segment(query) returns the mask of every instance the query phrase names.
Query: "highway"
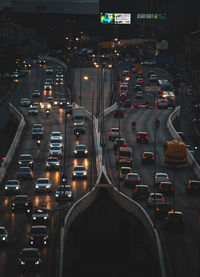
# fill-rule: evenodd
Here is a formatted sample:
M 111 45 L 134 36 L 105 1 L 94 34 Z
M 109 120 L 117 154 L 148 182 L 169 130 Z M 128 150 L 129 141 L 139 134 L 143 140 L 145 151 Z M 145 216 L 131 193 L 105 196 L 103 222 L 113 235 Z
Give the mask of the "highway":
M 22 183 L 22 193 L 27 195 L 33 200 L 34 206 L 39 205 L 44 205 L 52 211 L 52 218 L 48 228 L 49 229 L 51 241 L 53 241 L 54 232 L 57 228 L 59 213 L 57 209 L 60 205 L 55 201 L 54 194 L 34 194 L 33 185 L 35 180 L 40 177 L 49 177 L 53 184 L 53 190 L 55 190 L 60 181 L 60 172 L 46 172 L 45 167 L 45 162 L 48 156 L 48 145 L 51 132 L 56 130 L 60 131 L 64 134 L 65 115 L 63 110 L 57 107 L 53 107 L 48 119 L 44 111 L 40 110 L 38 117 L 30 116 L 27 115 L 27 108 L 23 108 L 19 106 L 19 102 L 22 97 L 31 97 L 32 89 L 42 89 L 44 81 L 47 76 L 45 72 L 44 68 L 34 67 L 28 75 L 21 83 L 3 105 L 7 105 L 8 101 L 18 108 L 26 118 L 26 127 L 24 132 L 22 141 L 11 165 L 6 179 L 11 179 L 16 178 L 17 160 L 21 153 L 32 153 L 35 164 L 34 171 L 34 181 L 24 181 Z M 166 168 L 163 164 L 163 144 L 169 137 L 166 127 L 166 121 L 172 110 L 158 110 L 157 113 L 161 123 L 160 127 L 156 132 L 156 151 L 157 155 L 156 172 L 166 172 L 175 184 L 175 205 L 177 210 L 183 211 L 185 218 L 185 229 L 183 233 L 169 233 L 165 231 L 162 222 L 156 222 L 164 235 L 170 259 L 173 266 L 174 276 L 199 276 L 198 259 L 199 261 L 198 244 L 198 223 L 199 197 L 185 195 L 184 186 L 188 179 L 194 177 L 192 169 L 188 167 L 181 169 L 174 169 Z M 108 132 L 111 127 L 121 127 L 122 135 L 127 141 L 129 146 L 132 146 L 134 150 L 134 170 L 139 173 L 143 183 L 150 185 L 151 189 L 153 184 L 152 179 L 155 170 L 154 166 L 149 165 L 147 166 L 141 165 L 141 153 L 144 151 L 154 151 L 155 145 L 154 115 L 155 111 L 153 107 L 155 93 L 149 91 L 142 102 L 148 99 L 151 108 L 147 109 L 136 109 L 132 110 L 126 109 L 124 119 L 119 120 L 110 115 L 105 121 L 106 147 L 106 154 L 105 158 L 108 175 L 116 186 L 125 194 L 131 198 L 131 188 L 125 188 L 122 181 L 119 187 L 118 174 L 115 164 L 115 155 L 112 148 L 112 142 L 108 140 Z M 22 248 L 27 246 L 28 238 L 26 233 L 30 231 L 31 223 L 24 213 L 11 214 L 10 203 L 13 196 L 5 196 L 3 193 L 3 186 L 1 186 L 0 196 L 1 204 L 1 225 L 7 227 L 9 234 L 9 238 L 8 247 L 1 248 L 0 253 L 0 276 L 8 277 L 11 276 L 53 276 L 54 272 L 52 266 L 54 257 L 52 247 L 47 247 L 41 250 L 44 262 L 42 269 L 40 273 L 20 273 L 17 264 L 17 257 L 19 252 Z M 67 136 L 66 140 L 67 146 L 66 154 L 67 160 L 66 167 L 66 171 L 69 178 L 69 182 L 73 187 L 75 201 L 83 195 L 90 189 L 94 179 L 91 178 L 91 174 L 93 175 L 91 163 L 91 145 L 89 142 L 91 138 L 90 124 L 86 122 L 87 127 L 86 134 L 80 136 L 79 142 L 87 145 L 89 152 L 88 159 L 74 159 L 72 151 L 73 147 L 77 142 L 72 133 L 72 121 L 70 116 L 66 118 Z M 45 135 L 40 149 L 37 149 L 34 141 L 32 140 L 31 131 L 32 123 L 40 122 L 44 125 Z M 84 80 L 82 83 L 82 104 L 91 112 L 92 94 L 92 84 Z M 84 164 L 88 170 L 89 175 L 87 181 L 84 180 L 72 181 L 71 177 L 72 167 L 77 164 Z M 138 131 L 147 131 L 149 135 L 149 144 L 140 144 L 136 143 L 135 133 Z M 75 69 L 75 91 L 78 96 L 80 92 L 80 69 Z M 110 84 L 109 79 L 109 75 L 106 70 L 106 76 L 104 106 L 107 107 L 109 88 Z M 65 95 L 65 85 L 53 89 L 52 95 Z M 96 69 L 84 69 L 83 71 L 96 80 Z M 135 98 L 135 93 L 133 87 L 135 81 L 134 77 L 130 87 L 130 98 Z M 136 131 L 131 130 L 131 121 L 134 119 L 137 122 Z M 166 76 L 166 72 L 154 69 L 160 78 Z M 152 210 L 148 208 L 145 202 L 140 203 L 149 213 L 152 217 Z M 173 203 L 173 197 L 167 197 L 168 202 Z M 95 94 L 94 103 L 98 103 L 98 99 Z M 144 70 L 147 77 L 147 71 L 152 69 L 149 68 Z M 94 91 L 97 87 L 96 82 L 94 82 Z M 72 204 L 66 202 L 67 208 Z M 47 95 L 43 95 L 44 100 Z

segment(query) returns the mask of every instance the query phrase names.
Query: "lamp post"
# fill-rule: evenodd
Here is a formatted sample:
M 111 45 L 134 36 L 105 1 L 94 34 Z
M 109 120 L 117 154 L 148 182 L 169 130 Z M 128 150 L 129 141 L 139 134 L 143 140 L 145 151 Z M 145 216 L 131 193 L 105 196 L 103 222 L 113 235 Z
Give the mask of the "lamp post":
M 91 80 L 92 82 L 92 139 L 91 137 L 92 141 L 92 150 L 91 152 L 93 157 L 94 140 L 93 142 L 94 128 L 94 78 L 87 75 L 86 75 L 82 78 L 85 80 Z M 94 163 L 91 163 L 91 175 L 92 177 L 92 164 Z M 91 182 L 90 185 L 92 189 L 92 179 L 91 177 Z

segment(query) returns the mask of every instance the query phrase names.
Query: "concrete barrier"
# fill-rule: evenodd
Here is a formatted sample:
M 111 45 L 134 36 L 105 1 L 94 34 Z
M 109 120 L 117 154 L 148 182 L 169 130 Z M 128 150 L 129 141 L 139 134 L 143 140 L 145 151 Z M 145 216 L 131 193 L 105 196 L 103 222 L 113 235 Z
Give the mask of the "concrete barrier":
M 2 164 L 1 168 L 0 169 L 0 183 L 2 182 L 4 178 L 15 153 L 16 150 L 19 144 L 22 133 L 25 126 L 25 121 L 23 116 L 10 102 L 9 104 L 9 110 L 12 115 L 20 122 L 16 133 L 12 143 L 6 156 L 6 158 Z

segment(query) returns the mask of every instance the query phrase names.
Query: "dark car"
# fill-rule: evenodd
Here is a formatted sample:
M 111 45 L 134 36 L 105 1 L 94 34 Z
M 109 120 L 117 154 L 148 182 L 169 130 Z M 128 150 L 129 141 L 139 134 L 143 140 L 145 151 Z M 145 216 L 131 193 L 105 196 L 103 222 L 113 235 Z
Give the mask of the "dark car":
M 0 244 L 7 244 L 8 242 L 8 232 L 6 228 L 2 226 L 0 226 Z
M 17 210 L 25 210 L 26 212 L 27 207 L 30 205 L 31 201 L 32 200 L 29 200 L 27 195 L 16 195 L 14 199 L 12 200 L 11 201 L 11 208 L 12 212 L 15 212 Z
M 152 152 L 143 152 L 142 155 L 141 163 L 144 164 L 153 164 L 155 161 L 154 153 Z
M 45 208 L 47 207 L 42 207 L 38 206 L 34 208 L 32 212 L 32 224 L 42 223 L 43 224 L 48 224 L 49 222 L 49 217 L 50 217 L 49 213 L 49 209 Z
M 198 180 L 189 180 L 187 184 L 186 185 L 186 193 L 189 194 L 195 194 L 199 195 L 200 193 L 200 181 Z
M 23 248 L 20 252 L 18 260 L 18 263 L 22 270 L 23 269 L 31 269 L 35 268 L 36 269 L 40 268 L 41 262 L 41 258 L 40 253 L 37 248 Z
M 150 189 L 148 185 L 136 185 L 132 194 L 132 199 L 135 200 L 147 200 L 149 196 L 150 192 Z
M 119 138 L 115 139 L 113 146 L 113 150 L 116 152 L 118 148 L 119 150 L 119 147 L 122 147 L 120 146 L 125 147 L 127 146 L 126 140 L 123 138 Z
M 74 154 L 74 157 L 87 157 L 88 151 L 86 146 L 81 144 L 76 145 L 74 148 L 74 152 L 73 150 Z
M 166 229 L 169 230 L 174 231 L 172 230 L 183 231 L 184 229 L 184 216 L 182 212 L 180 211 L 170 211 L 169 210 L 168 215 L 166 218 Z
M 61 99 L 59 105 L 60 108 L 65 108 L 67 105 L 67 99 L 63 98 L 65 99 Z
M 40 90 L 34 90 L 32 94 L 32 97 L 35 98 L 36 98 L 40 97 L 41 93 Z
M 74 123 L 74 127 L 73 132 L 75 135 L 77 131 L 78 132 L 81 134 L 85 134 L 86 130 L 86 129 L 85 125 L 81 122 L 79 123 Z
M 136 141 L 140 143 L 148 143 L 148 133 L 146 132 L 138 132 L 136 136 Z
M 123 106 L 125 108 L 129 108 L 133 109 L 133 105 L 132 100 L 128 99 L 124 101 Z
M 68 104 L 66 107 L 66 114 L 72 114 L 73 110 L 73 105 Z
M 32 245 L 44 246 L 48 244 L 48 241 L 49 239 L 47 227 L 43 225 L 34 225 L 36 226 L 32 226 L 31 229 L 30 233 L 28 233 L 29 237 L 29 243 Z
M 121 167 L 120 170 L 119 176 L 120 180 L 124 180 L 126 176 L 128 173 L 132 173 L 132 171 L 131 167 Z
M 66 200 L 71 201 L 73 200 L 73 191 L 70 185 L 60 185 L 56 190 L 55 195 L 56 201 L 62 200 Z
M 32 171 L 30 167 L 26 167 L 22 166 L 24 167 L 19 167 L 17 171 L 17 179 L 20 180 L 27 179 L 31 179 L 31 180 L 33 179 L 33 175 Z
M 113 114 L 115 118 L 120 118 L 118 117 L 123 118 L 124 116 L 124 111 L 123 111 L 120 109 L 116 109 L 113 113 Z
M 134 88 L 135 88 L 135 91 L 141 91 L 142 89 L 142 85 L 140 84 L 136 84 Z
M 156 205 L 155 208 L 155 215 L 156 217 L 161 219 L 161 218 L 163 219 L 167 217 L 169 211 L 172 211 L 172 205 L 168 203 L 160 203 Z
M 18 160 L 18 166 L 21 167 L 21 166 L 24 167 L 29 166 L 27 167 L 33 168 L 34 163 L 33 160 L 33 159 L 31 154 L 21 154 Z
M 4 187 L 4 193 L 6 194 L 10 194 L 12 193 L 17 194 L 21 192 L 21 186 L 18 180 L 7 180 Z
M 157 188 L 157 191 L 164 194 L 173 194 L 174 192 L 174 187 L 172 183 L 168 181 L 166 182 L 161 182 Z

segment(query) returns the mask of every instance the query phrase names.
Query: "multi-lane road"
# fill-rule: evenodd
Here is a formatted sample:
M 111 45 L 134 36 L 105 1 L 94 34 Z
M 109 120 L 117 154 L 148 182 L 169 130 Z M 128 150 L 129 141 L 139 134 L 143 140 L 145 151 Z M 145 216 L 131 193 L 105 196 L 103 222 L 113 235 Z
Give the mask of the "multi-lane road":
M 51 132 L 56 130 L 61 131 L 64 135 L 65 121 L 65 115 L 64 110 L 57 107 L 53 107 L 48 119 L 46 116 L 44 110 L 40 110 L 38 116 L 28 116 L 27 109 L 19 106 L 20 99 L 23 97 L 31 97 L 33 89 L 42 89 L 45 78 L 50 77 L 46 75 L 44 68 L 34 67 L 28 75 L 19 85 L 4 104 L 4 110 L 9 101 L 25 116 L 26 122 L 26 127 L 20 144 L 8 172 L 6 179 L 16 179 L 17 159 L 21 153 L 32 153 L 34 160 L 34 180 L 32 181 L 22 181 L 22 190 L 23 194 L 27 194 L 33 202 L 34 206 L 39 205 L 45 206 L 52 211 L 52 217 L 48 227 L 50 236 L 52 242 L 57 226 L 59 214 L 57 210 L 60 206 L 55 200 L 54 193 L 50 194 L 35 194 L 34 189 L 34 182 L 38 177 L 49 177 L 52 182 L 54 192 L 60 181 L 61 175 L 61 171 L 51 172 L 46 172 L 45 167 L 45 162 L 48 156 L 48 146 Z M 184 212 L 185 218 L 185 230 L 181 233 L 169 233 L 165 231 L 162 222 L 157 223 L 164 235 L 174 274 L 174 276 L 199 276 L 198 259 L 198 221 L 199 197 L 191 196 L 187 196 L 184 190 L 184 186 L 187 181 L 194 176 L 192 169 L 188 167 L 181 169 L 173 169 L 165 167 L 163 163 L 163 144 L 169 136 L 166 126 L 166 122 L 172 110 L 158 110 L 157 115 L 161 123 L 160 127 L 156 132 L 156 172 L 166 172 L 175 184 L 175 208 Z M 127 141 L 134 151 L 134 160 L 133 169 L 140 175 L 142 182 L 149 185 L 152 190 L 155 167 L 151 165 L 146 166 L 141 164 L 141 155 L 143 151 L 155 151 L 155 140 L 154 117 L 155 111 L 153 107 L 155 93 L 149 91 L 144 97 L 143 102 L 147 100 L 150 104 L 151 108 L 147 109 L 125 109 L 125 115 L 123 119 L 120 119 L 120 124 L 122 135 Z M 73 123 L 70 115 L 66 120 L 66 165 L 64 165 L 68 176 L 68 182 L 73 187 L 75 201 L 87 192 L 93 184 L 93 174 L 91 142 L 91 125 L 86 120 L 86 134 L 81 136 L 77 142 L 72 132 L 73 128 Z M 9 239 L 8 246 L 0 249 L 0 276 L 27 276 L 19 272 L 17 262 L 17 258 L 20 250 L 24 247 L 28 245 L 28 238 L 27 234 L 30 230 L 31 225 L 31 221 L 27 219 L 25 213 L 11 213 L 10 202 L 13 197 L 4 195 L 2 183 L 0 194 L 1 204 L 1 226 L 6 226 L 9 233 Z M 96 95 L 97 84 L 96 80 L 97 76 L 97 69 L 89 69 L 75 70 L 74 87 L 77 98 L 80 94 L 81 87 L 82 104 L 91 112 L 92 101 L 98 104 L 98 98 Z M 113 183 L 116 186 L 125 194 L 131 198 L 131 188 L 125 188 L 122 181 L 119 186 L 117 169 L 115 163 L 115 156 L 112 142 L 108 140 L 108 132 L 111 127 L 119 127 L 119 119 L 114 118 L 112 114 L 105 121 L 106 146 L 105 157 L 107 172 Z M 36 276 L 53 276 L 53 266 L 55 257 L 52 252 L 53 248 L 49 246 L 42 249 L 44 263 L 40 273 Z M 38 122 L 42 123 L 45 130 L 41 148 L 37 149 L 35 143 L 31 135 L 31 130 L 32 124 Z M 79 180 L 73 181 L 71 177 L 72 167 L 78 164 L 84 164 L 88 170 L 88 180 Z M 77 143 L 82 143 L 88 146 L 89 152 L 88 158 L 76 159 L 73 156 L 73 146 Z M 136 143 L 136 131 L 147 131 L 149 135 L 149 144 L 140 144 Z M 106 107 L 108 100 L 110 83 L 109 80 L 109 71 L 106 70 L 104 87 L 105 89 L 104 107 Z M 92 83 L 84 81 L 80 77 L 80 72 L 88 74 L 94 82 L 95 97 L 92 100 Z M 66 89 L 65 84 L 53 89 L 52 96 L 58 95 L 64 96 Z M 135 98 L 135 92 L 133 88 L 136 78 L 132 76 L 129 92 L 129 98 Z M 165 71 L 154 69 L 160 78 L 164 78 L 169 77 Z M 152 217 L 152 210 L 148 208 L 146 202 L 140 203 L 149 213 Z M 133 119 L 137 123 L 135 132 L 131 128 L 131 123 Z M 145 77 L 145 82 L 148 81 L 147 73 L 148 69 L 144 69 Z M 167 202 L 173 203 L 173 197 L 167 197 Z M 35 276 L 35 273 L 28 272 L 28 276 Z M 43 91 L 43 100 L 47 96 Z M 70 207 L 70 202 L 65 204 Z M 83 81 L 80 88 L 80 80 Z

